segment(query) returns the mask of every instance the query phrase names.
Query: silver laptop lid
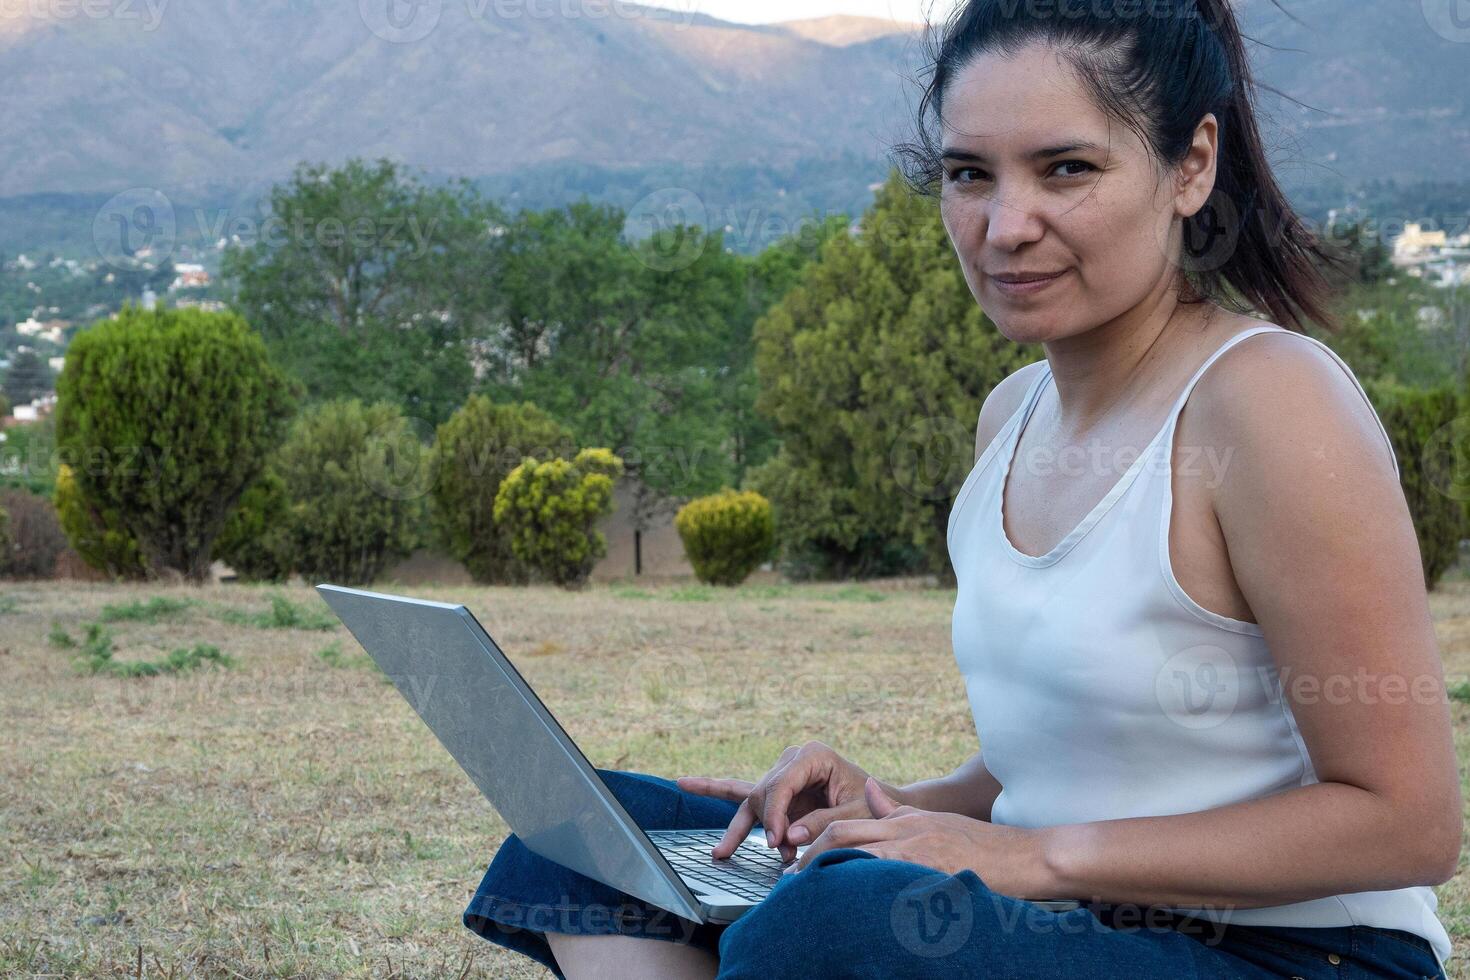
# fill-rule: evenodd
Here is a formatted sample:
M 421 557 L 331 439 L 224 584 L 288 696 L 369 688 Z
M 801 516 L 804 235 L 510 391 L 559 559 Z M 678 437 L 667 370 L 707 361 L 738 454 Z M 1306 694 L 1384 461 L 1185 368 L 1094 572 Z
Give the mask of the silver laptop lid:
M 509 825 L 531 851 L 695 922 L 706 920 L 697 901 L 495 643 L 464 606 L 318 584 L 318 592 Z

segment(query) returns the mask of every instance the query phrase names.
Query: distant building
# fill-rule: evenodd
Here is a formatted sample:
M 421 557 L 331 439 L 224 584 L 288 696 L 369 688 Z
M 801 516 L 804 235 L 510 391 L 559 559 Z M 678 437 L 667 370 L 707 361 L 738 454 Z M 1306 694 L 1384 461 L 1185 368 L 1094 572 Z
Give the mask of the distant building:
M 202 265 L 187 263 L 176 263 L 174 267 L 176 275 L 169 287 L 169 292 L 190 288 L 203 288 L 210 285 L 211 277 Z
M 1393 245 L 1395 261 L 1411 262 L 1424 256 L 1432 250 L 1439 250 L 1447 245 L 1447 234 L 1443 230 L 1435 231 L 1424 231 L 1419 223 L 1406 223 L 1405 232 L 1394 239 Z
M 23 336 L 38 336 L 46 329 L 46 325 L 32 317 L 26 318 L 26 320 L 16 324 L 16 329 L 19 334 Z
M 52 357 L 48 359 L 48 365 L 53 372 L 60 373 L 64 370 L 65 357 Z

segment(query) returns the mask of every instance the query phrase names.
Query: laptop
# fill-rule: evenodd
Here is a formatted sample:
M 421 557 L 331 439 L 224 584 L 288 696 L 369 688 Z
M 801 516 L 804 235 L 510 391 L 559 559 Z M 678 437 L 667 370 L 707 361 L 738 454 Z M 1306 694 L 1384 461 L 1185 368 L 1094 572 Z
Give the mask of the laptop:
M 646 830 L 638 826 L 489 634 L 464 606 L 321 584 L 317 591 L 521 840 L 534 853 L 672 913 L 700 923 L 730 923 L 759 903 L 779 880 L 785 866 L 778 850 L 765 845 L 763 831 L 753 830 L 729 859 L 715 860 L 709 853 L 726 829 Z M 1033 903 L 1058 912 L 1080 906 L 1076 901 L 1044 900 Z

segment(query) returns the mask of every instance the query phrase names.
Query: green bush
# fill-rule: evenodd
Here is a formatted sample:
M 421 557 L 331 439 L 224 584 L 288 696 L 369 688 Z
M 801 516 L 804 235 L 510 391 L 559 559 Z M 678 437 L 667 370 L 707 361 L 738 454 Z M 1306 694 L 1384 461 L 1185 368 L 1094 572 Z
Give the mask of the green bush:
M 126 307 L 115 319 L 100 321 L 72 340 L 57 388 L 56 445 L 72 469 L 79 498 L 88 510 L 113 513 L 136 543 L 149 576 L 175 574 L 199 583 L 208 577 L 213 542 L 244 491 L 257 479 L 281 432 L 290 399 L 287 380 L 269 361 L 264 343 L 237 314 L 190 309 L 149 309 Z
M 272 469 L 268 468 L 245 492 L 214 544 L 213 555 L 232 569 L 241 581 L 280 583 L 288 579 L 293 570 L 292 519 L 291 503 L 284 480 Z
M 146 578 L 146 570 L 136 541 L 123 525 L 122 519 L 115 510 L 100 507 L 84 498 L 70 467 L 63 464 L 58 469 L 54 493 L 54 503 L 58 520 L 68 542 L 87 564 L 118 580 L 136 580 Z
M 1466 443 L 1460 396 L 1452 388 L 1416 389 L 1379 378 L 1362 381 L 1393 443 L 1399 465 L 1401 481 L 1421 551 L 1426 587 L 1432 589 L 1444 572 L 1456 563 L 1460 539 L 1466 534 L 1465 495 L 1470 486 L 1463 485 Z
M 297 418 L 273 465 L 283 481 L 291 504 L 290 526 L 295 570 L 313 584 L 325 581 L 347 585 L 370 584 L 390 563 L 407 555 L 416 544 L 415 528 L 422 510 L 422 499 L 404 492 L 390 474 L 396 470 L 401 450 L 417 438 L 398 407 L 384 402 L 368 406 L 354 399 L 325 402 Z
M 528 457 L 503 479 L 493 508 L 493 520 L 508 530 L 513 554 L 561 587 L 578 588 L 584 586 L 593 566 L 606 552 L 606 538 L 593 528 L 599 519 L 613 510 L 613 482 L 623 471 L 623 462 L 608 449 L 583 449 L 572 461 L 553 459 L 543 462 Z
M 572 434 L 531 403 L 497 404 L 482 395 L 475 395 L 438 429 L 435 448 L 436 479 L 430 500 L 434 529 L 452 556 L 463 563 L 478 582 L 493 584 L 526 584 L 531 571 L 514 556 L 506 530 L 494 521 L 495 498 L 506 475 L 527 457 L 543 460 L 574 454 Z
M 675 517 L 675 525 L 696 575 L 703 583 L 736 586 L 771 556 L 775 546 L 775 522 L 771 504 L 765 497 L 753 491 L 739 491 L 727 488 L 718 493 L 692 500 L 679 509 Z

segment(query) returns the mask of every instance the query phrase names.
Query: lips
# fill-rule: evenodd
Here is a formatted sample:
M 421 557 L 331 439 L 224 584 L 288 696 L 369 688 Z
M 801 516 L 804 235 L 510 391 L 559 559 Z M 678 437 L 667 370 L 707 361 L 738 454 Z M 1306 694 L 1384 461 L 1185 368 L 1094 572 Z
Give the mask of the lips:
M 992 275 L 990 278 L 996 289 L 1003 294 L 1011 296 L 1026 296 L 1043 291 L 1059 280 L 1065 277 L 1067 270 L 1051 274 L 1015 273 L 998 276 Z

